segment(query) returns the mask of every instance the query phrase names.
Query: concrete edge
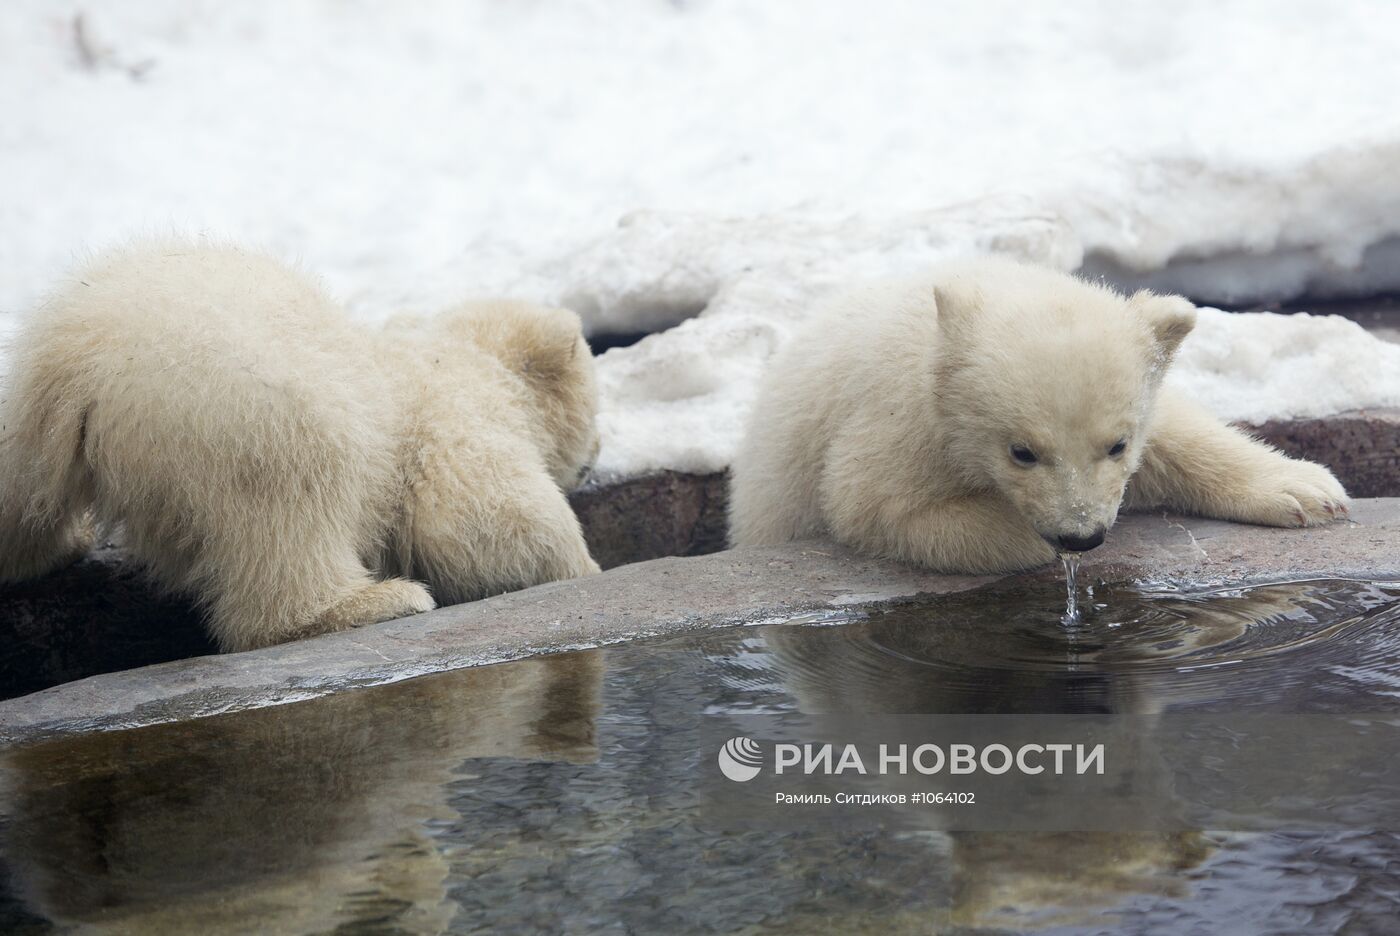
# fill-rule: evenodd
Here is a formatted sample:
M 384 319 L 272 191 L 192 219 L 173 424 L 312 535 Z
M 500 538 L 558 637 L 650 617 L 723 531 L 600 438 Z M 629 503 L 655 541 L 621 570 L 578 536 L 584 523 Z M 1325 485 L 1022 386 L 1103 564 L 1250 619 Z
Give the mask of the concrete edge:
M 815 612 L 836 616 L 854 613 L 854 606 L 926 595 L 950 594 L 999 581 L 1000 576 L 944 576 L 892 562 L 860 556 L 832 543 L 806 542 L 774 547 L 743 548 L 687 559 L 661 559 L 621 567 L 590 578 L 560 582 L 346 632 L 246 653 L 199 657 L 91 677 L 0 703 L 0 743 L 11 744 L 56 734 L 133 727 L 303 700 L 343 689 L 386 683 L 424 674 L 709 627 L 788 619 Z M 1105 546 L 1086 556 L 1082 569 L 1087 581 L 1183 580 L 1198 585 L 1253 584 L 1299 578 L 1330 577 L 1400 580 L 1400 498 L 1357 501 L 1352 521 L 1309 530 L 1276 530 L 1164 514 L 1123 517 Z M 1045 568 L 1028 573 L 1028 578 L 1058 578 L 1059 569 Z
M 819 544 L 724 552 L 691 559 L 666 558 L 625 566 L 583 579 L 558 582 L 349 631 L 244 653 L 201 656 L 94 676 L 0 702 L 0 744 L 58 733 L 124 728 L 303 700 L 346 688 L 381 684 L 431 673 L 716 626 L 747 624 L 821 611 L 839 617 L 847 605 L 956 591 L 995 581 L 995 577 L 944 576 L 856 556 L 833 545 Z

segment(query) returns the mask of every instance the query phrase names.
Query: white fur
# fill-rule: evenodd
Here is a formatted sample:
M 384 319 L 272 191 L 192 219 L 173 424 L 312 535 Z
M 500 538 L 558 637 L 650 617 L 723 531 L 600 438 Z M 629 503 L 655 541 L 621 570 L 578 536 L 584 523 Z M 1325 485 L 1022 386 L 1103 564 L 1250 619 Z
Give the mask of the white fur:
M 206 607 L 213 634 L 224 649 L 244 649 L 428 610 L 436 600 L 449 603 L 597 571 L 563 492 L 596 453 L 596 392 L 591 358 L 574 313 L 510 302 L 472 303 L 430 320 L 398 319 L 379 332 L 358 327 L 308 278 L 257 252 L 173 242 L 141 245 L 98 258 L 40 308 L 21 330 L 0 412 L 0 582 L 30 578 L 83 554 L 97 524 L 122 524 L 127 546 L 163 587 L 193 595 Z
M 826 533 L 855 547 L 951 572 L 991 572 L 1032 567 L 1053 559 L 1058 536 L 1083 537 L 1112 526 L 1122 502 L 1270 525 L 1295 526 L 1325 522 L 1345 511 L 1345 492 L 1325 467 L 1285 457 L 1158 388 L 1176 349 L 1194 324 L 1195 310 L 1185 299 L 1142 292 L 1129 297 L 1045 268 L 990 257 L 955 261 L 913 281 L 879 284 L 839 298 L 775 359 L 767 375 L 732 473 L 730 527 L 735 545 L 774 543 Z M 1039 458 L 1030 468 L 1012 459 L 1012 446 L 1029 447 Z M 1116 458 L 1108 453 L 1119 438 L 1127 445 Z

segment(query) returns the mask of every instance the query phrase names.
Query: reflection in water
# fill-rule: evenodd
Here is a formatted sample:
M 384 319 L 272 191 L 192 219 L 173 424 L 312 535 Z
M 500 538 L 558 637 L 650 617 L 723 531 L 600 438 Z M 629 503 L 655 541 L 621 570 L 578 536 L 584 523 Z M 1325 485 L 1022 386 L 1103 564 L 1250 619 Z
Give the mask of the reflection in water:
M 1400 858 L 1400 842 L 1388 834 L 1269 836 L 1090 834 L 1031 835 L 802 829 L 717 833 L 698 823 L 701 715 L 770 712 L 1157 712 L 1169 709 L 1294 712 L 1395 711 L 1400 680 L 1400 588 L 1334 582 L 1282 585 L 1204 597 L 1116 590 L 1085 597 L 1081 627 L 1061 627 L 1064 591 L 1047 581 L 880 610 L 846 625 L 735 628 L 461 671 L 290 705 L 184 723 L 37 744 L 3 753 L 0 854 L 10 898 L 0 904 L 0 932 L 74 924 L 100 932 L 393 932 L 560 931 L 711 932 L 1148 931 L 1324 932 L 1378 925 L 1394 913 L 1387 868 Z
M 1104 910 L 1127 898 L 1150 896 L 1182 901 L 1189 898 L 1188 874 L 1215 850 L 1205 834 L 1196 833 L 1032 833 L 952 833 L 954 866 L 953 921 L 972 927 L 1024 928 L 1091 924 L 1097 916 L 1102 926 Z
M 806 712 L 967 713 L 1152 713 L 1167 709 L 1299 712 L 1353 711 L 1369 680 L 1377 692 L 1399 671 L 1400 639 L 1395 606 L 1400 587 L 1332 581 L 1286 584 L 1192 595 L 1100 586 L 1075 628 L 1058 626 L 1062 605 L 1050 585 L 1005 585 L 952 596 L 932 604 L 896 607 L 853 625 L 810 630 L 774 629 L 766 640 L 780 662 L 784 680 Z M 1318 680 L 1321 673 L 1350 678 Z
M 427 823 L 456 815 L 446 804 L 443 783 L 466 758 L 554 759 L 583 762 L 597 758 L 593 732 L 602 664 L 596 651 L 527 661 L 510 668 L 486 667 L 232 716 L 36 745 L 6 755 L 4 855 L 14 889 L 31 911 L 58 922 L 104 922 L 113 932 L 194 933 L 238 922 L 248 931 L 314 932 L 351 920 L 380 920 L 408 932 L 443 932 L 454 911 L 446 896 L 447 862 L 426 836 Z
M 835 628 L 772 628 L 763 638 L 786 687 L 805 713 L 1097 713 L 1144 714 L 1173 710 L 1312 712 L 1395 710 L 1394 698 L 1368 698 L 1356 683 L 1368 675 L 1393 689 L 1400 668 L 1399 589 L 1349 582 L 1295 583 L 1201 595 L 1142 594 L 1125 587 L 1102 587 L 1069 627 L 1049 587 L 1029 589 L 1015 582 L 939 600 L 926 606 L 906 605 L 875 614 L 865 621 Z M 1018 927 L 1082 924 L 1130 894 L 1187 899 L 1186 874 L 1213 850 L 1204 834 L 1109 833 L 951 833 L 954 921 L 962 925 Z

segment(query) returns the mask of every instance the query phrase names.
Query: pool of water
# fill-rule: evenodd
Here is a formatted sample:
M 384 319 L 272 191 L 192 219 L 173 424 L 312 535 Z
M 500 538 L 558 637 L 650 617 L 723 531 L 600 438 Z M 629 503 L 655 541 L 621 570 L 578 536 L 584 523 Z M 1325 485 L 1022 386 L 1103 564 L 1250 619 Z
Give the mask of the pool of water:
M 0 931 L 384 933 L 566 932 L 1391 933 L 1400 905 L 1400 835 L 1386 830 L 1317 834 L 1135 833 L 1022 834 L 806 828 L 715 831 L 702 821 L 698 778 L 714 753 L 697 742 L 704 716 L 767 713 L 1400 712 L 1400 585 L 1325 581 L 1199 593 L 1103 585 L 1081 595 L 1081 621 L 1066 628 L 1063 583 L 1025 580 L 928 602 L 854 611 L 841 619 L 720 629 L 453 672 L 298 703 L 182 723 L 45 741 L 0 753 Z

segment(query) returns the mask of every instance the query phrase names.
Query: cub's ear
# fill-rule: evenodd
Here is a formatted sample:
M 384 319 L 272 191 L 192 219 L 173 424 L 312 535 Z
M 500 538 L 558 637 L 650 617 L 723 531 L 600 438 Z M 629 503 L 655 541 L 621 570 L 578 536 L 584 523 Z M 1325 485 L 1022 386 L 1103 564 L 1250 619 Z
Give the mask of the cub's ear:
M 1131 297 L 1130 304 L 1149 326 L 1162 353 L 1168 358 L 1172 357 L 1183 340 L 1191 331 L 1195 325 L 1197 314 L 1195 306 L 1188 299 L 1173 295 L 1161 296 L 1144 289 Z
M 984 304 L 980 291 L 976 285 L 964 278 L 952 277 L 936 284 L 933 288 L 933 295 L 939 329 L 947 334 L 956 333 Z
M 533 382 L 549 382 L 566 377 L 574 371 L 580 358 L 585 359 L 591 357 L 583 337 L 580 318 L 572 311 L 520 301 L 504 300 L 487 300 L 461 304 L 446 316 L 449 327 L 457 334 L 467 338 L 522 376 Z

